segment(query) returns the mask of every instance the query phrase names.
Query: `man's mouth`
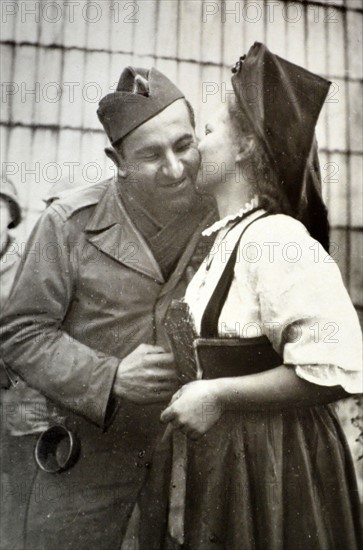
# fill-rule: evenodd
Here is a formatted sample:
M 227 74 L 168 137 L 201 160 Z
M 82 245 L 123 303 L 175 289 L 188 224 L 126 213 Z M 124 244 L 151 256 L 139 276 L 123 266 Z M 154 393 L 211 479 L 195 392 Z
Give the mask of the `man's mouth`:
M 162 187 L 168 189 L 168 188 L 172 189 L 176 189 L 181 188 L 187 184 L 187 179 L 184 175 L 184 177 L 174 182 L 168 182 L 167 184 L 163 184 Z

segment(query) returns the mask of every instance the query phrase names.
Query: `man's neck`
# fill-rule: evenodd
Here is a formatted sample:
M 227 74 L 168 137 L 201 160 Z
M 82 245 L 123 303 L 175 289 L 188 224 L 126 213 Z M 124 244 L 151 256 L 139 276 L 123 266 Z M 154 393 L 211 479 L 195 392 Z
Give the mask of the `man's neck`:
M 170 212 L 165 206 L 160 204 L 154 205 L 152 200 L 144 201 L 134 197 L 132 193 L 128 192 L 127 188 L 123 187 L 120 191 L 121 200 L 123 201 L 130 216 L 135 222 L 134 215 L 139 216 L 141 215 L 148 220 L 151 224 L 160 229 L 164 227 L 175 217 L 175 213 Z
M 123 202 L 130 216 L 136 223 L 141 216 L 148 221 L 147 222 L 156 228 L 161 229 L 164 225 L 161 220 L 160 221 L 156 215 L 155 217 L 151 211 L 150 213 L 150 208 L 146 207 L 139 201 L 130 193 L 123 189 L 120 195 Z
M 158 218 L 150 209 L 141 204 L 128 194 L 123 191 L 120 195 L 127 212 L 135 226 L 147 242 L 166 280 L 168 279 L 178 262 L 189 241 L 209 209 L 206 203 L 200 204 L 198 203 L 184 213 L 167 211 L 167 216 L 163 219 Z

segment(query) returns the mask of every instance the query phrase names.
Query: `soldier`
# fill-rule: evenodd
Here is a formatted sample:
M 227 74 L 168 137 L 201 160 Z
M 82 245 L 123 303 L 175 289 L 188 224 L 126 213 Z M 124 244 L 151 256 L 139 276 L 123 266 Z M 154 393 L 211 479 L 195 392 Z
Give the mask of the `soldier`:
M 21 218 L 21 210 L 15 186 L 10 180 L 2 178 L 0 190 L 0 209 L 1 213 L 0 222 L 0 236 L 1 242 L 0 246 L 1 266 L 0 305 L 2 309 L 10 292 L 17 268 L 20 261 L 20 256 L 14 245 L 14 239 L 11 234 L 11 230 L 19 225 Z
M 128 67 L 122 74 L 116 91 L 101 100 L 98 115 L 112 144 L 107 153 L 117 166 L 117 177 L 67 195 L 49 206 L 34 229 L 26 248 L 21 270 L 4 317 L 2 353 L 7 366 L 48 397 L 63 425 L 53 428 L 38 444 L 39 469 L 30 492 L 25 547 L 39 550 L 58 548 L 118 548 L 124 536 L 129 518 L 155 459 L 155 449 L 162 435 L 159 415 L 177 387 L 176 374 L 163 324 L 164 317 L 171 300 L 184 294 L 187 270 L 198 266 L 207 251 L 200 237 L 201 230 L 215 218 L 214 203 L 196 194 L 194 183 L 200 162 L 195 136 L 193 111 L 180 90 L 156 69 L 147 70 Z M 162 538 L 165 520 L 154 529 Z M 164 509 L 164 499 L 154 503 L 155 509 Z M 157 548 L 159 543 L 150 540 L 147 549 Z
M 26 492 L 35 474 L 36 467 L 33 457 L 33 451 L 38 435 L 48 427 L 44 396 L 15 377 L 10 379 L 1 359 L 0 358 L 1 392 L 1 483 L 2 487 L 1 542 L 3 548 L 23 548 L 23 529 L 26 511 Z M 21 220 L 21 210 L 16 189 L 12 182 L 7 179 L 2 179 L 0 188 L 1 222 L 1 244 L 0 267 L 1 282 L 0 287 L 0 311 L 2 312 L 6 301 L 9 297 L 21 259 L 16 243 L 11 230 L 17 227 Z

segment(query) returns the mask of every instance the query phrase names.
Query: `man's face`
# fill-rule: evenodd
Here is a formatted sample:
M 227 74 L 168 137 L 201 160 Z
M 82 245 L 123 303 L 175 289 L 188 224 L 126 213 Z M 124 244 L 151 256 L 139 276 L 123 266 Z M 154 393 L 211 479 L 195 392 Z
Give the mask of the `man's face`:
M 157 115 L 136 129 L 122 141 L 122 151 L 120 155 L 120 165 L 126 176 L 122 183 L 132 195 L 139 202 L 152 214 L 163 217 L 167 214 L 185 211 L 194 203 L 196 196 L 194 183 L 199 169 L 200 159 L 194 130 L 191 123 L 189 114 L 185 101 L 181 99 L 176 101 Z

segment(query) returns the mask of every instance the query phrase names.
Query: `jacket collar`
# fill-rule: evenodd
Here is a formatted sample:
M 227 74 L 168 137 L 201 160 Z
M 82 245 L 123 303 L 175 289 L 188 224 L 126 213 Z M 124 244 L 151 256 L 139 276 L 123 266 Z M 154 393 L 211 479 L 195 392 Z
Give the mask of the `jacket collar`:
M 125 209 L 120 198 L 116 181 L 112 180 L 108 185 L 85 229 L 88 240 L 101 251 L 110 256 L 120 263 L 155 280 L 160 283 L 165 282 L 159 266 L 146 242 L 141 234 L 132 222 Z

